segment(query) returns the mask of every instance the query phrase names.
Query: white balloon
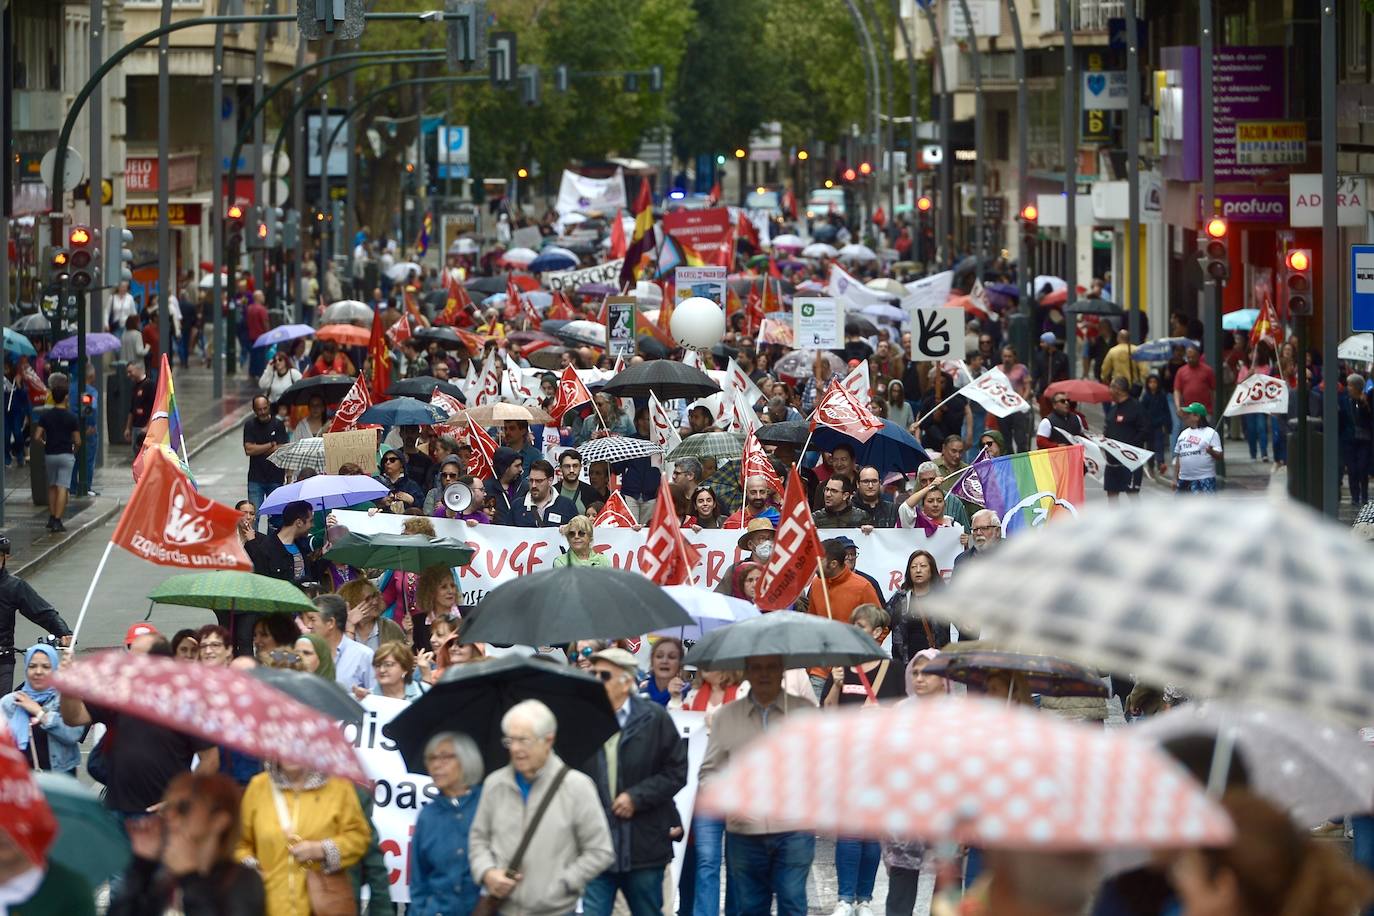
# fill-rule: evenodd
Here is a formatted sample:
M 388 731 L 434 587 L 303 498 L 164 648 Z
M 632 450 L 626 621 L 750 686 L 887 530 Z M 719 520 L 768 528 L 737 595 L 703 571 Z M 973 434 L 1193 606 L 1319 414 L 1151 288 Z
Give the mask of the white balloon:
M 670 318 L 671 333 L 678 343 L 686 347 L 708 348 L 721 341 L 726 327 L 724 311 L 712 300 L 702 297 L 691 297 L 676 306 Z

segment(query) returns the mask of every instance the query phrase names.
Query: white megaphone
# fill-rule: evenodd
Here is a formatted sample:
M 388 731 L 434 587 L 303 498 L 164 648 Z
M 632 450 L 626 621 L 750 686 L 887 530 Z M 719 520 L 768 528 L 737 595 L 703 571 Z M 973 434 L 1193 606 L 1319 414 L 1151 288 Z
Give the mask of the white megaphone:
M 461 483 L 456 483 L 447 487 L 444 491 L 442 499 L 444 506 L 450 511 L 456 514 L 462 514 L 475 504 L 476 498 L 471 487 Z

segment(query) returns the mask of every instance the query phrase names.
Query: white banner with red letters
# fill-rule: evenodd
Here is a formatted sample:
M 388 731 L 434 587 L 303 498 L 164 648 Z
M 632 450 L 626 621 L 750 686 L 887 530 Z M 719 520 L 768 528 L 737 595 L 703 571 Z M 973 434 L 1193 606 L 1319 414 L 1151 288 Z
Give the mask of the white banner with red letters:
M 1287 414 L 1289 389 L 1285 381 L 1280 377 L 1257 374 L 1253 374 L 1237 384 L 1231 397 L 1223 413 L 1224 417 L 1256 413 L 1275 414 Z

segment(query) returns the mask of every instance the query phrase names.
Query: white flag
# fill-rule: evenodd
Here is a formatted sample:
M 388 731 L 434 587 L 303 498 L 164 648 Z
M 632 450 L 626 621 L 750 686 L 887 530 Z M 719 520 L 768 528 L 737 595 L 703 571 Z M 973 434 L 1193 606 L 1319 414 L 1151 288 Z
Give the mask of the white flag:
M 743 399 L 744 403 L 752 407 L 766 397 L 750 377 L 743 371 L 734 358 L 731 358 L 727 366 L 726 375 L 730 384 Z
M 1083 448 L 1084 467 L 1085 473 L 1102 482 L 1104 475 L 1105 459 L 1096 437 L 1092 438 L 1073 434 L 1060 427 L 1053 427 L 1053 433 L 1060 436 L 1071 444 L 1081 444 Z
M 868 360 L 864 360 L 847 374 L 841 384 L 862 403 L 866 405 L 870 403 L 871 379 Z
M 1224 417 L 1255 413 L 1276 414 L 1286 414 L 1288 409 L 1288 387 L 1285 381 L 1279 377 L 1257 374 L 1248 377 L 1237 385 L 1223 413 Z
M 1119 441 L 1099 434 L 1073 435 L 1056 426 L 1054 431 L 1069 440 L 1071 444 L 1083 444 L 1085 448 L 1085 456 L 1095 449 L 1099 457 L 1105 454 L 1133 472 L 1146 465 L 1154 455 L 1153 451 Z
M 650 391 L 649 404 L 650 430 L 650 440 L 662 448 L 664 454 L 671 452 L 682 442 L 677 426 L 672 421 L 667 410 L 654 393 Z
M 480 405 L 499 401 L 502 387 L 502 373 L 497 364 L 496 350 L 492 349 L 488 354 L 483 364 L 478 383 L 476 399 L 469 398 L 469 403 Z
M 1030 406 L 1014 389 L 1008 378 L 1000 368 L 993 367 L 975 380 L 958 389 L 957 393 L 965 396 L 977 403 L 990 413 L 999 418 L 1003 418 L 1015 413 L 1029 410 Z

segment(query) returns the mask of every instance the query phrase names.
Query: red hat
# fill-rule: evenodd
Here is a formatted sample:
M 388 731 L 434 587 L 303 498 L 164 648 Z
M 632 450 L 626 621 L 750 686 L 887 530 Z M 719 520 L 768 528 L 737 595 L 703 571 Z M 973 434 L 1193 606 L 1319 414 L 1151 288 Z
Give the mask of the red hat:
M 57 833 L 57 822 L 43 792 L 34 779 L 25 757 L 8 734 L 0 731 L 0 828 L 34 866 L 42 866 Z
M 127 649 L 137 637 L 146 635 L 159 636 L 160 634 L 156 627 L 149 623 L 145 622 L 140 622 L 130 625 L 126 632 L 124 644 Z

